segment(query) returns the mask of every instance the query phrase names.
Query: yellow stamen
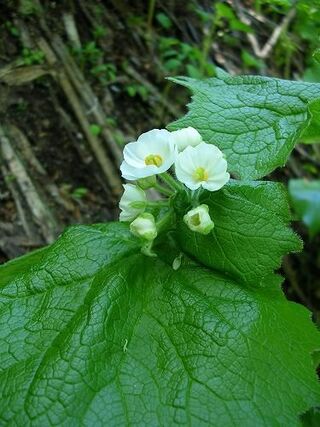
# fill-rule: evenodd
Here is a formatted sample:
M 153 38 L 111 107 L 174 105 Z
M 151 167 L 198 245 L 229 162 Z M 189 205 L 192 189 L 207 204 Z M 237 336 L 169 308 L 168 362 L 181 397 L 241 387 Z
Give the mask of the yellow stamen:
M 163 164 L 163 160 L 161 156 L 157 154 L 151 154 L 147 156 L 146 156 L 144 160 L 146 165 L 154 165 L 158 167 L 159 167 Z
M 194 171 L 193 176 L 194 180 L 198 182 L 203 181 L 207 181 L 208 179 L 208 173 L 204 168 L 200 167 L 199 167 Z
M 200 224 L 200 216 L 198 212 L 197 214 L 193 215 L 190 219 L 190 223 L 194 226 L 199 226 Z

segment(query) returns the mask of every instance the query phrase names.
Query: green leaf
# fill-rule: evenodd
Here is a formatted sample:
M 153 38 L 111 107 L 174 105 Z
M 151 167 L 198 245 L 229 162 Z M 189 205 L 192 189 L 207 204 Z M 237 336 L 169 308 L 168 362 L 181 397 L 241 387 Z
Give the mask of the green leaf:
M 65 426 L 173 425 L 254 426 L 260 425 L 285 426 L 300 426 L 299 415 L 318 402 L 320 397 L 319 388 L 310 354 L 319 343 L 318 334 L 306 309 L 285 300 L 276 279 L 262 287 L 254 287 L 220 272 L 212 271 L 183 257 L 181 266 L 176 272 L 166 260 L 168 250 L 158 248 L 158 258 L 148 258 L 141 254 L 139 246 L 123 223 L 95 226 L 80 226 L 71 228 L 53 245 L 1 267 L 0 304 L 0 423 L 4 425 Z M 261 205 L 275 212 L 263 198 L 261 189 Z M 275 204 L 280 201 L 276 194 Z
M 100 126 L 96 124 L 91 124 L 90 127 L 90 131 L 92 135 L 97 136 L 101 134 L 102 130 L 101 126 Z
M 302 142 L 307 144 L 314 143 L 320 143 L 320 100 L 318 100 L 311 103 L 310 104 L 311 121 L 309 125 L 306 130 L 305 130 L 301 136 L 301 138 Z
M 313 61 L 309 67 L 307 67 L 303 75 L 303 80 L 307 82 L 315 83 L 319 83 L 320 79 L 320 64 L 315 61 Z
M 288 252 L 301 250 L 301 241 L 295 233 L 287 226 L 290 219 L 289 206 L 285 189 L 281 184 L 270 182 L 245 182 L 232 181 L 220 191 L 204 193 L 199 202 L 209 205 L 210 211 L 210 216 L 216 226 L 209 235 L 205 236 L 192 232 L 182 221 L 183 215 L 192 207 L 187 203 L 180 202 L 178 206 L 178 217 L 181 218 L 178 231 L 178 238 L 184 251 L 205 265 L 247 283 L 257 286 L 273 280 L 274 270 L 280 267 L 282 256 Z
M 310 181 L 299 179 L 291 179 L 289 182 L 289 192 L 291 199 L 292 206 L 300 218 L 308 228 L 311 236 L 313 236 L 320 232 L 320 180 Z
M 305 427 L 319 427 L 320 423 L 320 408 L 312 408 L 312 409 L 302 416 L 302 426 Z
M 156 19 L 159 23 L 164 29 L 167 29 L 171 28 L 172 24 L 171 20 L 170 19 L 166 14 L 162 13 L 158 13 L 156 16 Z
M 169 126 L 170 130 L 192 126 L 200 132 L 206 142 L 215 144 L 224 152 L 228 161 L 230 171 L 238 177 L 254 179 L 259 178 L 269 173 L 279 166 L 283 166 L 294 146 L 296 140 L 307 126 L 310 119 L 310 114 L 308 110 L 308 103 L 320 98 L 320 85 L 301 82 L 295 82 L 256 76 L 241 76 L 233 77 L 224 72 L 219 71 L 216 78 L 212 78 L 199 81 L 184 77 L 175 78 L 170 80 L 187 87 L 193 92 L 193 100 L 189 107 L 190 111 L 186 115 Z

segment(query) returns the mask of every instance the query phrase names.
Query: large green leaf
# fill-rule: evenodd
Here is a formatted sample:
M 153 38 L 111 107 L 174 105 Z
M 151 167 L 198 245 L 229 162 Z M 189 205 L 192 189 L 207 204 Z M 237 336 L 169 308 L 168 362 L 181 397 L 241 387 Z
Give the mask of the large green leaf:
M 167 249 L 156 248 L 159 254 L 158 258 L 149 258 L 141 254 L 138 243 L 129 233 L 126 225 L 118 223 L 91 227 L 80 226 L 69 229 L 55 244 L 0 268 L 0 391 L 0 421 L 2 425 L 63 426 L 183 425 L 244 426 L 299 426 L 298 415 L 317 403 L 320 397 L 318 386 L 310 352 L 319 344 L 318 334 L 310 321 L 307 309 L 285 300 L 279 287 L 279 280 L 274 279 L 264 286 L 256 287 L 195 263 L 185 256 L 180 268 L 176 272 L 167 261 Z M 244 197 L 248 197 L 249 190 L 243 189 Z M 264 208 L 269 204 L 261 198 Z
M 300 218 L 305 224 L 308 228 L 311 235 L 312 236 L 320 232 L 320 180 L 309 181 L 301 179 L 291 179 L 289 182 L 289 193 L 291 198 L 291 202 L 294 209 Z
M 254 179 L 262 177 L 278 167 L 284 165 L 297 139 L 308 125 L 311 116 L 308 110 L 308 103 L 320 98 L 320 84 L 288 81 L 257 76 L 238 76 L 234 77 L 220 71 L 218 77 L 202 80 L 197 80 L 181 77 L 171 80 L 189 88 L 193 93 L 193 100 L 189 107 L 189 111 L 185 116 L 169 126 L 171 130 L 189 126 L 193 126 L 200 132 L 206 142 L 215 144 L 224 152 L 228 161 L 229 170 L 238 177 Z
M 320 143 L 320 100 L 319 100 L 312 102 L 310 105 L 310 111 L 312 118 L 310 123 L 306 130 L 305 130 L 301 136 L 302 143 L 303 142 L 307 144 L 316 143 Z
M 233 181 L 218 192 L 205 192 L 198 203 L 206 203 L 210 209 L 210 215 L 215 224 L 213 231 L 207 236 L 192 232 L 182 221 L 182 217 L 192 207 L 182 200 L 177 204 L 179 223 L 178 237 L 183 250 L 190 255 L 194 256 L 205 265 L 232 277 L 256 286 L 268 280 L 272 280 L 274 270 L 280 267 L 282 256 L 288 252 L 301 250 L 301 241 L 295 233 L 287 226 L 290 219 L 289 205 L 285 189 L 280 183 L 268 182 L 246 182 Z

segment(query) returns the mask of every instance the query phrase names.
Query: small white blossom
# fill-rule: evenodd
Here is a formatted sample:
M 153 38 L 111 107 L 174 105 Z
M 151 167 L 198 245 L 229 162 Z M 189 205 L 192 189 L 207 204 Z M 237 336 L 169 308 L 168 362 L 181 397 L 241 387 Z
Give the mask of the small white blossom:
M 212 229 L 214 228 L 214 224 L 209 214 L 209 207 L 205 204 L 203 204 L 191 210 L 185 215 L 183 219 L 186 225 L 193 231 L 205 235 L 209 234 Z
M 152 214 L 148 213 L 143 213 L 138 216 L 130 225 L 130 230 L 133 234 L 146 240 L 151 241 L 155 239 L 157 235 L 157 230 L 155 222 L 155 220 Z
M 135 219 L 140 213 L 144 212 L 145 204 L 147 200 L 145 192 L 137 186 L 132 184 L 126 184 L 122 187 L 124 187 L 124 192 L 120 200 L 119 206 L 121 210 L 120 217 L 120 221 L 131 221 Z M 140 201 L 141 207 L 136 208 Z
M 121 165 L 120 169 L 124 178 L 128 180 L 135 180 L 162 173 L 168 170 L 172 165 L 174 163 L 176 150 L 171 133 L 164 129 L 154 129 L 141 135 L 136 142 L 133 142 L 126 145 L 124 149 L 124 160 Z
M 186 147 L 191 146 L 196 146 L 202 142 L 203 142 L 202 138 L 200 134 L 195 128 L 191 127 L 187 127 L 176 131 L 171 132 L 175 145 L 176 144 L 178 151 L 183 151 Z
M 207 144 L 203 142 L 195 147 L 189 146 L 182 152 L 177 155 L 175 166 L 175 170 L 178 180 L 186 185 L 190 190 L 195 190 L 201 187 L 210 191 L 216 191 L 223 187 L 229 180 L 230 176 L 227 170 L 227 161 L 224 159 L 223 154 L 217 147 L 211 144 Z

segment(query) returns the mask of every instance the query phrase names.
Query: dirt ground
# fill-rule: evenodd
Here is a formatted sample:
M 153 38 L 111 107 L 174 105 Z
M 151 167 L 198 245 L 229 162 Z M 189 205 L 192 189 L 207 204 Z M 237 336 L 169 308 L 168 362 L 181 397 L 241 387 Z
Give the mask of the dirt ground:
M 202 46 L 202 55 L 206 48 L 207 35 L 204 23 L 192 8 L 195 2 L 169 1 L 158 2 L 94 1 L 45 1 L 26 0 L 0 2 L 0 134 L 2 150 L 0 168 L 0 263 L 52 242 L 66 226 L 77 223 L 101 222 L 116 219 L 118 215 L 117 203 L 121 192 L 121 181 L 118 169 L 123 145 L 148 129 L 164 127 L 185 112 L 189 96 L 185 89 L 173 85 L 165 77 L 176 74 L 195 73 L 198 65 L 203 77 L 211 76 L 212 64 L 220 66 L 232 73 L 258 73 L 257 69 L 243 63 L 239 55 L 239 43 L 250 50 L 250 45 L 245 34 L 225 29 L 223 37 L 211 41 L 209 53 L 203 60 L 198 51 L 189 46 Z M 320 266 L 319 237 L 310 241 L 306 229 L 299 223 L 295 223 L 296 231 L 305 239 L 304 253 L 291 255 L 285 259 L 282 271 L 286 278 L 284 288 L 289 298 L 304 303 L 317 315 L 320 305 Z M 287 182 L 290 177 L 311 176 L 308 147 L 294 152 L 286 168 L 273 174 L 270 179 Z M 294 78 L 304 65 L 298 53 L 288 69 L 270 57 L 260 71 L 271 76 Z M 254 21 L 261 44 L 268 39 L 270 26 L 279 24 L 280 18 L 271 16 L 264 26 Z M 169 49 L 178 51 L 170 64 L 165 56 Z M 198 2 L 203 10 L 208 10 L 210 2 Z M 252 1 L 244 2 L 244 7 L 250 7 Z M 186 68 L 192 61 L 194 70 Z

